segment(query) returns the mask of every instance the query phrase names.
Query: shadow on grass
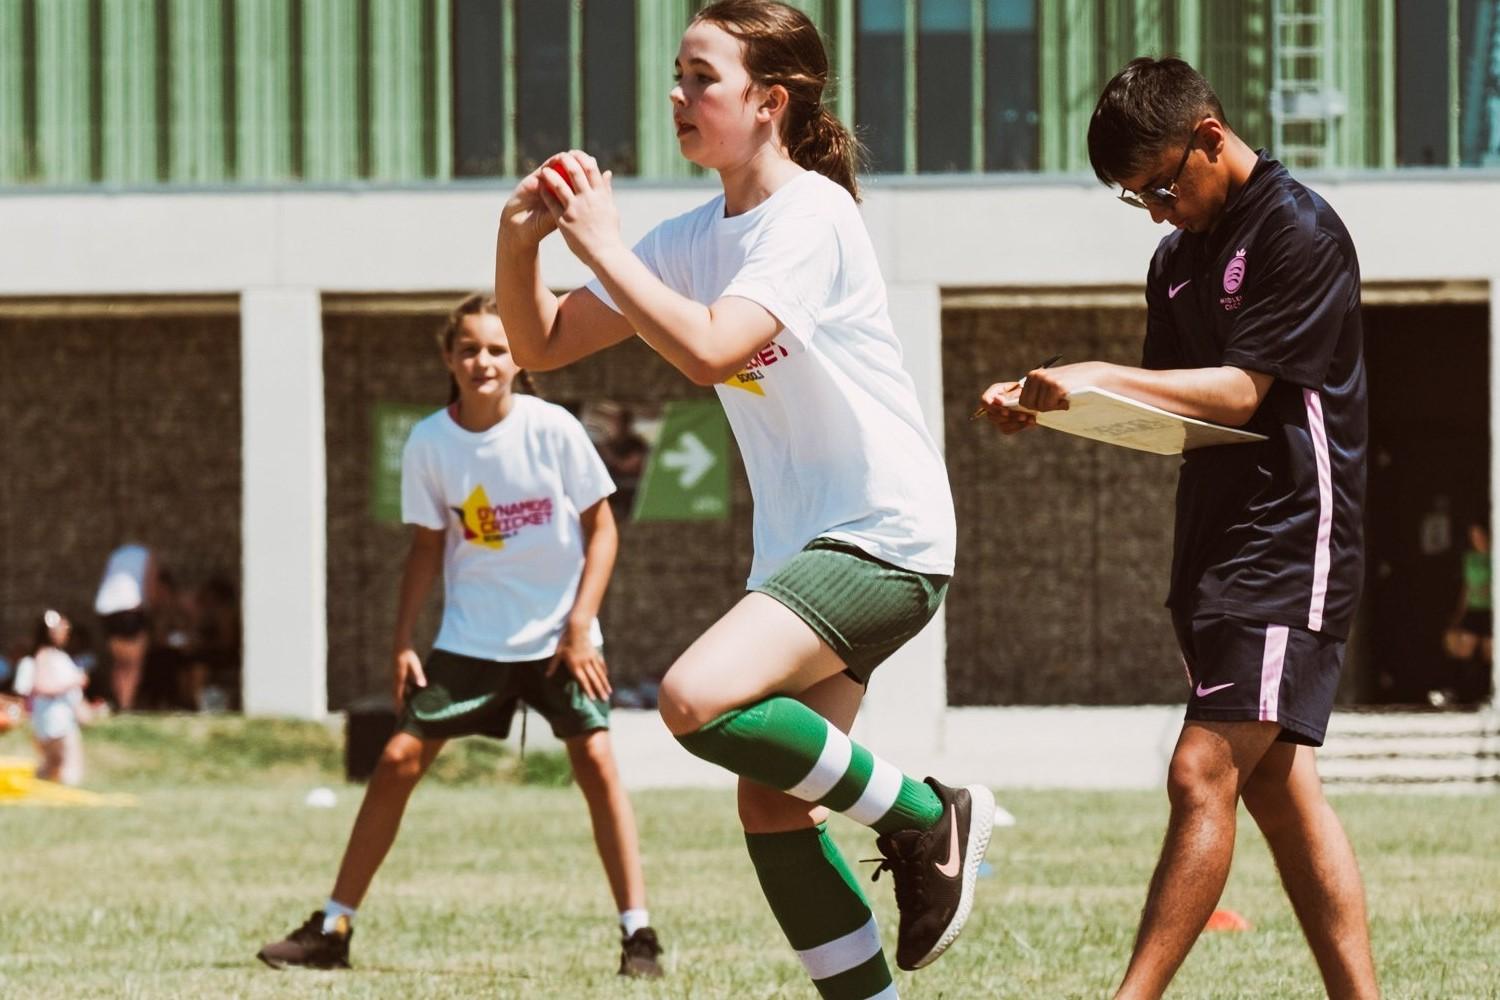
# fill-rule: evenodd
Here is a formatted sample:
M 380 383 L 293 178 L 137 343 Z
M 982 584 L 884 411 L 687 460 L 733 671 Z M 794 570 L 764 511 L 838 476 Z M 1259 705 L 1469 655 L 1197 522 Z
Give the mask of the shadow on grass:
M 323 969 L 301 968 L 273 969 L 252 958 L 248 960 L 220 960 L 198 966 L 181 966 L 180 971 L 189 971 L 194 968 L 225 971 L 241 971 L 266 977 L 274 981 L 274 977 L 346 977 L 355 978 L 367 974 L 418 976 L 441 979 L 510 979 L 523 977 L 506 976 L 492 969 L 480 968 L 456 968 L 448 965 L 436 966 L 411 966 L 383 965 L 359 963 L 348 969 Z

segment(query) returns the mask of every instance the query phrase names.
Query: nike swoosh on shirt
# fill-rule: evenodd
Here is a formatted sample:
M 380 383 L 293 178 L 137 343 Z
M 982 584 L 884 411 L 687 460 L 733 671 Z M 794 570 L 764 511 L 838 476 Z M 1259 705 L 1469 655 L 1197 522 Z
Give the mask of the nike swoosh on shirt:
M 1189 279 L 1175 286 L 1170 286 L 1168 291 L 1169 299 L 1173 299 L 1192 279 Z
M 1200 682 L 1196 688 L 1196 695 L 1201 698 L 1227 688 L 1233 686 L 1235 682 L 1229 682 L 1211 687 L 1205 689 Z
M 959 868 L 958 832 L 956 818 L 956 810 L 950 810 L 950 832 L 949 855 L 945 863 L 934 866 L 939 874 L 947 878 L 955 878 L 958 874 Z

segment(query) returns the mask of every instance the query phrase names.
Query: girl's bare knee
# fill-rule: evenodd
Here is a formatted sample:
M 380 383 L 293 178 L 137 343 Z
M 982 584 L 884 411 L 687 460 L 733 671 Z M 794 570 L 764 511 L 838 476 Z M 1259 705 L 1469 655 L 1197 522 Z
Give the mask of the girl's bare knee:
M 404 784 L 412 784 L 419 780 L 425 769 L 423 762 L 422 745 L 418 740 L 391 740 L 384 749 L 377 764 L 375 779 Z
M 586 782 L 601 784 L 611 779 L 616 771 L 614 757 L 607 730 L 596 730 L 577 737 L 569 738 L 565 743 L 575 777 L 582 784 Z
M 658 711 L 667 728 L 676 736 L 682 736 L 700 729 L 718 715 L 697 685 L 683 676 L 682 672 L 669 671 L 664 678 L 658 694 Z

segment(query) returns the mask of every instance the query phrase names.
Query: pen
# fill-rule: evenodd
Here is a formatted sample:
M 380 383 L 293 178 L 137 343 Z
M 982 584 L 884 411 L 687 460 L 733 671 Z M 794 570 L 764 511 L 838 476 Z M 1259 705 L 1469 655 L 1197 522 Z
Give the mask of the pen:
M 1062 354 L 1055 354 L 1037 365 L 1032 370 L 1046 369 L 1062 359 Z M 984 416 L 989 412 L 986 406 L 982 405 L 974 411 L 969 418 L 971 422 Z M 1024 376 L 1018 381 L 1018 387 L 1024 387 L 1026 379 Z

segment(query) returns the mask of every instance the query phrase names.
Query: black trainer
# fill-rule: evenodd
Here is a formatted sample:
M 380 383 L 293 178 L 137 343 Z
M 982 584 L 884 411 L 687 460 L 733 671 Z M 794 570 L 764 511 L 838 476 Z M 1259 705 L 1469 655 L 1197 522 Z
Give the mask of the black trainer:
M 664 974 L 658 960 L 663 950 L 652 927 L 638 928 L 630 937 L 622 937 L 622 948 L 619 975 L 640 978 L 659 978 Z
M 272 968 L 283 969 L 291 966 L 324 969 L 349 968 L 348 953 L 353 929 L 348 917 L 340 917 L 334 930 L 327 933 L 323 931 L 324 911 L 317 911 L 302 925 L 282 940 L 267 944 L 258 952 L 257 957 Z
M 944 804 L 939 822 L 927 831 L 899 831 L 877 837 L 877 847 L 884 856 L 873 877 L 888 869 L 892 874 L 899 915 L 896 961 L 899 968 L 910 972 L 934 962 L 958 937 L 971 911 L 976 879 L 989 842 L 995 815 L 995 800 L 989 789 L 979 784 L 952 789 L 929 777 L 925 779 Z

